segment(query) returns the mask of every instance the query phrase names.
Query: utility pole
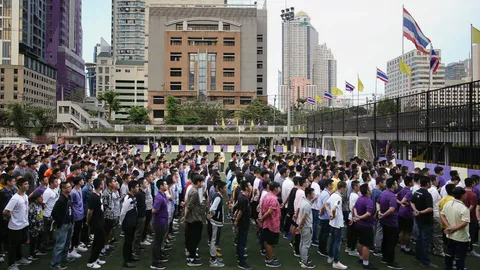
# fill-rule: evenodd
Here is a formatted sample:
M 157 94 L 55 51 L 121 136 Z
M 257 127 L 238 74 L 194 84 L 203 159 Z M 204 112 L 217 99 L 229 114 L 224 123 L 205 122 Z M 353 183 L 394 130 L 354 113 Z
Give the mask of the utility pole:
M 288 46 L 287 61 L 288 77 L 287 75 L 288 83 L 287 108 L 287 145 L 289 151 L 291 148 L 291 102 L 292 104 L 291 97 L 292 93 L 291 92 L 291 79 L 292 73 L 290 68 L 291 46 L 291 23 L 295 18 L 294 7 L 290 7 L 292 8 L 287 8 L 281 11 L 281 17 L 284 23 L 288 27 L 287 48 Z
M 276 120 L 275 122 L 276 118 L 276 101 L 277 95 L 275 95 L 274 98 L 274 116 L 273 114 L 274 119 L 273 120 L 274 132 L 276 132 Z

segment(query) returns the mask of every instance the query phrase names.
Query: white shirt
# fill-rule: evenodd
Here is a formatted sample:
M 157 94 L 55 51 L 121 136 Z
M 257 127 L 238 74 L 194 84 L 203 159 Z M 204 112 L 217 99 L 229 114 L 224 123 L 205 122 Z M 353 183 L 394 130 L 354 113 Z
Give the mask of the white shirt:
M 414 184 L 411 188 L 411 190 L 412 194 L 413 194 L 420 189 L 420 185 L 416 184 Z
M 43 202 L 45 206 L 44 213 L 43 212 L 44 217 L 50 217 L 54 206 L 59 197 L 59 193 L 49 187 L 45 190 L 45 191 L 42 196 L 43 198 Z
M 24 195 L 22 196 L 16 193 L 10 200 L 4 209 L 10 211 L 11 217 L 8 224 L 8 228 L 11 230 L 21 230 L 29 225 L 28 218 L 28 209 L 29 211 L 28 202 L 28 196 Z
M 282 202 L 286 203 L 285 204 L 285 208 L 287 205 L 287 203 L 288 197 L 292 189 L 293 189 L 294 185 L 293 181 L 289 178 L 286 178 L 284 182 L 282 184 L 282 195 L 281 193 L 282 198 Z
M 299 224 L 301 217 L 298 216 L 298 213 L 300 206 L 301 203 L 305 197 L 305 191 L 301 189 L 297 189 L 295 198 L 294 203 L 294 212 L 297 217 L 296 223 Z
M 185 196 L 184 200 L 185 198 L 185 202 L 187 202 L 188 198 L 189 191 L 190 191 L 193 185 L 193 183 L 189 185 L 186 190 Z
M 440 218 L 439 205 L 441 198 L 440 194 L 438 192 L 437 187 L 433 186 L 427 190 L 431 194 L 433 202 L 433 209 L 434 217 L 436 218 Z
M 355 205 L 355 204 L 359 197 L 357 193 L 353 192 L 350 194 L 349 201 L 349 208 L 350 212 L 348 218 L 349 220 L 353 220 L 352 217 L 353 209 Z
M 374 190 L 376 186 L 376 181 L 375 179 L 371 179 L 369 183 L 368 184 L 369 187 L 372 192 L 373 188 Z
M 315 193 L 315 197 L 313 201 L 312 199 L 312 209 L 316 210 L 320 210 L 319 209 L 317 201 L 320 196 L 321 192 L 321 190 L 319 184 L 314 181 L 311 185 L 311 188 L 313 188 Z
M 450 184 L 451 182 L 451 180 L 448 180 L 445 185 L 441 188 L 440 195 L 443 197 L 447 196 L 448 194 L 446 190 L 446 185 Z M 463 185 L 460 181 L 456 186 L 457 187 L 463 187 Z
M 344 227 L 343 213 L 342 210 L 342 199 L 338 192 L 334 192 L 336 193 L 331 194 L 330 198 L 327 201 L 331 210 L 336 210 L 336 213 L 334 218 L 329 221 L 330 226 L 338 229 Z

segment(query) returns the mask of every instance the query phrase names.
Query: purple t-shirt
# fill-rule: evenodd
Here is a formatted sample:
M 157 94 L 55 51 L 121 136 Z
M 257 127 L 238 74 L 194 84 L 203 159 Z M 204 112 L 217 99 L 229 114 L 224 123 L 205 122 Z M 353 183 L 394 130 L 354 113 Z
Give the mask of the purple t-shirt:
M 438 183 L 438 188 L 442 188 L 446 183 L 446 181 L 443 176 L 437 175 Z
M 410 189 L 408 188 L 404 188 L 397 194 L 397 198 L 400 202 L 401 201 L 405 198 L 408 205 L 406 206 L 404 206 L 400 205 L 399 210 L 399 216 L 403 218 L 409 219 L 413 219 L 413 210 L 410 205 L 410 202 L 412 198 L 412 193 Z
M 396 195 L 390 190 L 388 189 L 381 193 L 378 203 L 379 201 L 380 207 L 380 211 L 381 213 L 385 213 L 390 207 L 394 207 L 395 211 L 391 214 L 381 219 L 380 220 L 381 225 L 384 225 L 390 227 L 398 227 L 398 206 L 396 198 Z
M 372 215 L 371 216 L 365 219 L 359 220 L 355 223 L 355 226 L 373 228 L 375 222 L 374 219 L 374 210 L 373 201 L 367 196 L 360 196 L 357 200 L 355 204 L 355 208 L 358 216 L 361 216 L 368 212 Z
M 161 192 L 157 192 L 159 193 L 155 196 L 153 207 L 157 212 L 153 214 L 152 223 L 153 226 L 163 226 L 168 224 L 168 202 L 166 196 L 166 195 Z
M 475 186 L 473 190 L 473 191 L 476 195 L 478 200 L 480 201 L 480 184 L 479 184 Z

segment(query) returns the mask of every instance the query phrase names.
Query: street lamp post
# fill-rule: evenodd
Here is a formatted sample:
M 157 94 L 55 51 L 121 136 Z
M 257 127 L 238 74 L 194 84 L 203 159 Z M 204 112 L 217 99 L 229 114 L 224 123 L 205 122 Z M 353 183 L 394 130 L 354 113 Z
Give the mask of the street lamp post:
M 291 87 L 291 71 L 290 67 L 291 45 L 291 23 L 295 18 L 294 7 L 290 7 L 292 8 L 287 8 L 281 11 L 281 17 L 283 22 L 287 25 L 288 29 L 287 45 L 288 49 L 287 54 L 287 60 L 288 78 L 287 76 L 288 81 L 287 110 L 287 144 L 288 150 L 290 150 L 291 144 Z

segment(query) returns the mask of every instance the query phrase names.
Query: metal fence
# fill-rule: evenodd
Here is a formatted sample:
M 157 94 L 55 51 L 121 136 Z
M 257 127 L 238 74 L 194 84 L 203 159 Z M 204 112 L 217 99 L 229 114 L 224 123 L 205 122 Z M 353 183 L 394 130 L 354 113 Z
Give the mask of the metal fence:
M 472 168 L 480 164 L 480 81 L 476 81 L 391 99 L 387 99 L 350 108 L 331 110 L 325 109 L 321 112 L 307 119 L 307 130 L 310 143 L 314 146 L 319 146 L 321 139 L 324 135 L 337 136 L 359 136 L 371 138 L 376 156 L 388 155 L 392 151 L 397 158 L 409 159 L 434 163 L 463 165 Z

